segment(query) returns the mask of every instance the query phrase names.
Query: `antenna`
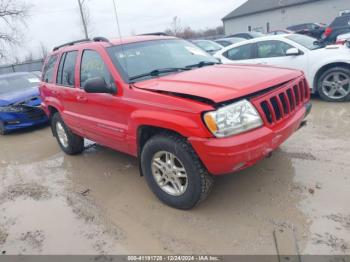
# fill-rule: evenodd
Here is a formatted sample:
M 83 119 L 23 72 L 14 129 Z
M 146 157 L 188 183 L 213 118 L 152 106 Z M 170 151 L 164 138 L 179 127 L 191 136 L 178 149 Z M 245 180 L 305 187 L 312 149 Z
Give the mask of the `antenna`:
M 119 22 L 117 10 L 117 5 L 115 0 L 111 0 L 113 1 L 115 17 L 117 25 L 119 37 L 120 42 L 121 46 L 122 52 L 124 56 L 125 69 L 127 73 L 128 77 L 129 76 L 128 71 L 128 69 L 126 57 L 126 53 L 124 49 L 123 41 L 122 40 L 120 27 Z

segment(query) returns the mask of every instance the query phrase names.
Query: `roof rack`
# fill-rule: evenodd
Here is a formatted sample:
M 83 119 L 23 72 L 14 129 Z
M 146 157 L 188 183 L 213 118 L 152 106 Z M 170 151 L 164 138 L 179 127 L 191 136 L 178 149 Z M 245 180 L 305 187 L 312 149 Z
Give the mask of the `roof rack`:
M 53 51 L 56 51 L 63 47 L 67 46 L 71 46 L 79 43 L 88 42 L 94 41 L 95 42 L 109 42 L 109 40 L 107 38 L 103 37 L 95 37 L 91 40 L 92 39 L 83 39 L 70 42 L 63 44 L 59 46 L 53 48 Z
M 98 42 L 110 42 L 107 38 L 103 37 L 95 37 L 94 36 L 93 41 Z
M 152 33 L 148 33 L 138 35 L 140 36 L 153 36 L 151 35 L 158 36 L 171 36 L 169 34 L 162 32 L 156 32 Z

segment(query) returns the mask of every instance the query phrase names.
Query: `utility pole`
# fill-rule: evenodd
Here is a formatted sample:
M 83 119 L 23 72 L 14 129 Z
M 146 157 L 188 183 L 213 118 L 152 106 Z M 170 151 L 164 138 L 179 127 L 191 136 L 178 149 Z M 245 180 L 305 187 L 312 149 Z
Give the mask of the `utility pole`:
M 85 35 L 86 40 L 87 39 L 89 39 L 87 28 L 87 27 L 84 15 L 83 8 L 83 4 L 84 0 L 81 3 L 81 0 L 77 0 L 79 5 L 80 12 L 83 26 Z

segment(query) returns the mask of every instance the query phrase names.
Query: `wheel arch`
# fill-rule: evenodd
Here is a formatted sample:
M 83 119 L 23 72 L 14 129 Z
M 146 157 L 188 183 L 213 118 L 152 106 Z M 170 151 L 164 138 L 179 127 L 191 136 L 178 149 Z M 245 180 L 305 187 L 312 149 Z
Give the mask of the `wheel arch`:
M 48 106 L 49 116 L 50 120 L 54 114 L 60 111 L 54 106 L 50 105 Z
M 350 69 L 350 63 L 344 62 L 333 62 L 335 63 L 331 63 L 324 65 L 320 68 L 317 71 L 314 78 L 313 89 L 315 92 L 316 94 L 318 91 L 318 85 L 319 79 L 323 73 L 329 69 L 333 68 L 334 67 L 344 67 Z

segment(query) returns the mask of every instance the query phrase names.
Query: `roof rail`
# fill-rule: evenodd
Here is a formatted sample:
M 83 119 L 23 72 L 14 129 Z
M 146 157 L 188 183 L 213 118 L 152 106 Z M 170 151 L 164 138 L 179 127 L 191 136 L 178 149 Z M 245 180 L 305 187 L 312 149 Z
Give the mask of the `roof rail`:
M 151 35 L 158 36 L 171 36 L 169 34 L 162 32 L 156 32 L 152 33 L 148 33 L 138 35 L 140 36 L 153 36 Z
M 56 51 L 61 48 L 66 46 L 70 46 L 80 43 L 93 41 L 96 42 L 109 42 L 109 40 L 107 38 L 103 37 L 95 37 L 91 40 L 92 39 L 83 39 L 70 42 L 66 43 L 56 47 L 54 47 L 53 51 Z
M 54 47 L 53 51 L 57 51 L 59 49 L 66 46 L 71 46 L 78 43 L 87 42 L 92 40 L 89 39 L 80 39 L 82 40 L 78 40 L 66 43 L 56 47 Z
M 104 37 L 95 37 L 94 36 L 93 41 L 98 42 L 110 42 L 109 39 L 108 39 Z

